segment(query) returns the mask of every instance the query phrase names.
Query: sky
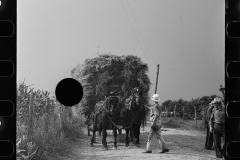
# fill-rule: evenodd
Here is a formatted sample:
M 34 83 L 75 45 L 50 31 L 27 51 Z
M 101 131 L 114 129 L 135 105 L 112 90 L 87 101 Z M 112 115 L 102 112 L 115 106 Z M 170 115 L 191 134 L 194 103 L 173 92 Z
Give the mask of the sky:
M 181 98 L 186 100 L 214 94 L 222 96 L 219 90 L 220 86 L 225 84 L 224 68 L 225 54 L 225 0 L 108 0 L 40 0 L 38 1 L 28 0 L 17 1 L 17 83 L 22 82 L 25 78 L 25 83 L 35 89 L 46 90 L 54 94 L 55 88 L 58 82 L 65 78 L 71 77 L 70 72 L 76 65 L 82 63 L 88 58 L 98 57 L 98 53 L 110 52 L 117 55 L 126 55 L 131 54 L 140 56 L 143 62 L 148 63 L 149 70 L 148 74 L 152 84 L 150 91 L 150 96 L 154 94 L 156 83 L 157 64 L 160 64 L 157 91 L 161 99 L 160 103 L 169 100 L 177 100 Z

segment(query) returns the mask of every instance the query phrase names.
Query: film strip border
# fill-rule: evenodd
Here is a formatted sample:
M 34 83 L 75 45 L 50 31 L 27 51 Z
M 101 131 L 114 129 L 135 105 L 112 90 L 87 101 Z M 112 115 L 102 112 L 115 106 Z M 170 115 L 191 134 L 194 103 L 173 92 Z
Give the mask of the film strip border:
M 240 146 L 240 110 L 239 112 L 240 106 L 240 0 L 225 0 L 225 39 L 225 87 L 226 87 L 225 91 L 226 99 L 225 97 L 226 113 L 226 129 L 225 127 L 226 133 L 226 159 L 240 159 L 240 154 L 239 150 Z
M 16 49 L 16 34 L 17 34 L 16 30 L 17 26 L 16 22 L 17 4 L 16 0 L 0 0 L 0 147 L 1 145 L 0 154 L 0 159 L 16 159 L 16 106 Z

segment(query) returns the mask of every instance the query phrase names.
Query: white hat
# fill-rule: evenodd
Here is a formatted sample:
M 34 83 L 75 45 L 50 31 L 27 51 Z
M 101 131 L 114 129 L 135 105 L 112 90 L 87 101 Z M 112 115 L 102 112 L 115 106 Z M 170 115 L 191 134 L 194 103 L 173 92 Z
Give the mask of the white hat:
M 160 98 L 158 94 L 154 94 L 151 98 L 151 100 L 156 101 L 160 101 Z
M 212 101 L 213 104 L 220 103 L 221 103 L 221 99 L 217 97 L 213 99 L 215 100 Z

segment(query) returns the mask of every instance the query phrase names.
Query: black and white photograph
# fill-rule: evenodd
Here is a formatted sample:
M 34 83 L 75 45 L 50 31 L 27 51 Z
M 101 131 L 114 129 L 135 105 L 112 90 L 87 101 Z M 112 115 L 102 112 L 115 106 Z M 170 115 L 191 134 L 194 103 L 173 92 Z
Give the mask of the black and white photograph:
M 82 159 L 91 160 L 160 160 L 210 160 L 226 158 L 225 147 L 225 37 L 225 0 L 219 0 L 56 0 L 18 0 L 17 5 L 17 86 L 16 113 L 17 117 L 16 126 L 16 155 L 18 160 L 78 160 Z

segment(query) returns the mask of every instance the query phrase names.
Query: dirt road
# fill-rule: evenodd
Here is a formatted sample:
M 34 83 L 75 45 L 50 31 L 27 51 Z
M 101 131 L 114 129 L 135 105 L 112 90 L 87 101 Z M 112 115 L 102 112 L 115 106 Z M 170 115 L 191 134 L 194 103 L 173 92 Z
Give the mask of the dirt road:
M 169 147 L 170 152 L 162 154 L 159 153 L 160 149 L 159 145 L 155 141 L 152 148 L 154 152 L 150 154 L 142 153 L 145 150 L 149 127 L 145 127 L 143 131 L 141 128 L 140 141 L 141 145 L 136 146 L 130 143 L 129 147 L 125 147 L 124 144 L 125 136 L 125 132 L 123 131 L 122 135 L 118 135 L 118 149 L 113 150 L 113 138 L 112 131 L 109 130 L 108 133 L 107 141 L 109 149 L 107 150 L 103 150 L 101 142 L 101 137 L 97 137 L 96 140 L 100 143 L 95 143 L 94 147 L 90 147 L 90 142 L 91 136 L 87 136 L 87 132 L 84 134 L 86 135 L 77 142 L 72 145 L 72 152 L 71 156 L 58 158 L 58 159 L 63 160 L 61 159 L 68 160 L 78 160 L 82 159 L 91 160 L 118 160 L 122 159 L 131 160 L 135 159 L 140 160 L 150 159 L 153 160 L 188 160 L 210 160 L 215 159 L 215 153 L 212 149 L 211 151 L 203 149 L 205 141 L 205 134 L 199 132 L 195 130 L 196 131 L 183 130 L 179 128 L 163 128 L 162 134 L 165 140 Z

